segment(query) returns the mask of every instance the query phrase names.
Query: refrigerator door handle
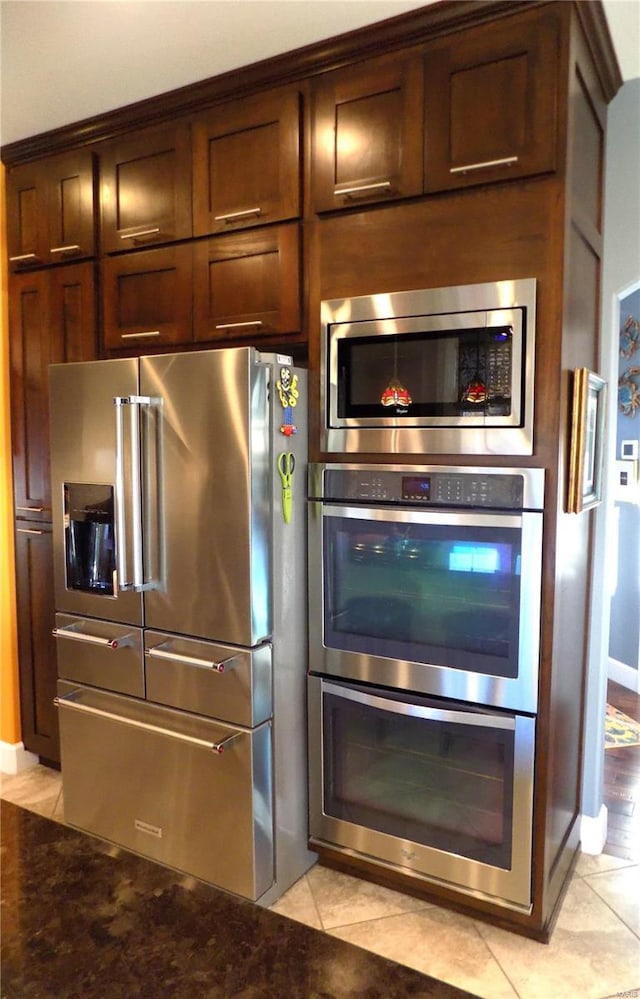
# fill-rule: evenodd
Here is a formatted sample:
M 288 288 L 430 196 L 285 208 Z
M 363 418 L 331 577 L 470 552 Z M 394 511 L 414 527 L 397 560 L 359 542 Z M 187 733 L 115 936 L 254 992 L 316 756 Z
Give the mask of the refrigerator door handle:
M 183 663 L 199 667 L 206 668 L 221 674 L 230 668 L 237 656 L 231 656 L 223 660 L 217 661 L 200 658 L 173 652 L 161 645 L 145 649 L 145 655 Z
M 144 570 L 142 536 L 142 490 L 141 467 L 140 424 L 139 414 L 141 405 L 151 406 L 155 400 L 147 396 L 130 395 L 123 397 L 114 397 L 114 404 L 116 408 L 116 478 L 115 489 L 116 539 L 118 567 L 117 575 L 119 588 L 132 590 L 136 592 L 154 588 L 156 584 L 151 581 L 145 581 Z M 126 478 L 125 457 L 124 408 L 129 406 L 130 420 L 130 461 L 132 541 L 132 578 L 128 573 L 128 556 L 126 538 L 127 523 L 125 482 Z
M 92 644 L 100 645 L 113 650 L 133 645 L 133 636 L 129 634 L 119 636 L 111 639 L 104 637 L 78 631 L 72 628 L 53 628 L 52 635 L 56 638 L 64 638 Z
M 225 738 L 217 742 L 202 739 L 150 723 L 130 718 L 126 716 L 77 702 L 73 698 L 73 693 L 62 697 L 56 696 L 53 702 L 56 708 L 69 708 L 75 711 L 117 722 L 138 729 L 151 732 L 205 749 L 217 755 L 221 755 L 234 742 L 246 733 L 240 730 L 235 730 Z

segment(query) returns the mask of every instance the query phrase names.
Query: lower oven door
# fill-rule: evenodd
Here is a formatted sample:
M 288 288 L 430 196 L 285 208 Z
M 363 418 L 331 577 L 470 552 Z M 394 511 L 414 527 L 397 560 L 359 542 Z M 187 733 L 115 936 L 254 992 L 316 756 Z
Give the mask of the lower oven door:
M 310 829 L 312 843 L 359 855 L 417 877 L 490 898 L 493 902 L 528 909 L 531 901 L 534 718 L 503 712 L 497 713 L 452 702 L 438 702 L 310 677 Z

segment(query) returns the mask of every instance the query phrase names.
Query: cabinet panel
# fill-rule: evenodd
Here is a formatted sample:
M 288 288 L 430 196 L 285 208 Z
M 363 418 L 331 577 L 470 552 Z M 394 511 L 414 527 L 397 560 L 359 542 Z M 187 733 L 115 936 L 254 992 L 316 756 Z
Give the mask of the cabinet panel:
M 110 350 L 145 345 L 149 346 L 186 343 L 192 340 L 192 288 L 192 244 L 174 246 L 137 252 L 105 259 L 103 263 L 104 346 Z
M 422 161 L 423 71 L 419 60 L 385 62 L 375 59 L 357 68 L 352 67 L 328 74 L 319 81 L 314 92 L 313 123 L 313 207 L 319 212 L 370 202 L 386 201 L 422 193 Z
M 46 520 L 51 518 L 49 471 L 48 404 L 47 382 L 49 364 L 52 360 L 52 341 L 49 335 L 49 281 L 47 271 L 40 271 L 32 274 L 16 275 L 10 279 L 10 311 L 11 393 L 14 493 L 17 516 Z
M 191 237 L 192 232 L 191 219 L 191 178 L 190 129 L 187 122 L 179 121 L 168 126 L 143 130 L 105 146 L 100 152 L 102 228 L 103 249 L 108 253 L 129 250 L 138 246 L 170 242 Z
M 49 254 L 51 262 L 56 263 L 75 258 L 93 256 L 95 252 L 95 159 L 91 154 L 80 152 L 56 158 L 54 170 L 50 166 L 47 171 L 48 179 L 47 199 L 49 230 Z
M 497 181 L 555 169 L 556 159 L 556 113 L 558 42 L 557 21 L 552 15 L 542 19 L 537 11 L 534 19 L 523 17 L 457 34 L 427 47 L 425 62 L 425 188 L 427 192 Z
M 300 254 L 298 225 L 294 223 L 226 236 L 213 237 L 196 245 L 194 267 L 194 309 L 195 339 L 199 341 L 247 337 L 256 338 L 277 333 L 284 334 L 300 331 Z
M 15 514 L 20 518 L 48 520 L 51 514 L 49 451 L 48 365 L 55 362 L 91 359 L 96 356 L 94 266 L 91 262 L 12 276 L 10 282 L 11 396 Z
M 205 235 L 294 218 L 300 213 L 300 99 L 297 91 L 260 96 L 227 104 L 196 119 L 193 129 L 194 177 L 194 235 Z
M 82 150 L 15 167 L 8 172 L 7 179 L 9 264 L 13 271 L 93 256 L 95 252 L 95 200 L 94 196 L 95 160 L 90 152 Z
M 51 525 L 26 522 L 18 522 L 16 529 L 16 565 L 19 666 L 22 739 L 26 749 L 54 762 L 60 762 L 58 720 L 53 701 L 56 694 L 57 672 L 55 642 L 52 635 L 55 619 L 53 592 L 53 547 Z

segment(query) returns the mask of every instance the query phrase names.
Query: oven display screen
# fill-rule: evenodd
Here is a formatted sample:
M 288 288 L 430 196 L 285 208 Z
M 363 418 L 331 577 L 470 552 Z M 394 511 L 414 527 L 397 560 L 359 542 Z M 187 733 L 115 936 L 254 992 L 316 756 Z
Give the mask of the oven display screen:
M 418 476 L 402 477 L 402 498 L 406 500 L 422 500 L 429 501 L 431 498 L 431 480 L 430 476 Z

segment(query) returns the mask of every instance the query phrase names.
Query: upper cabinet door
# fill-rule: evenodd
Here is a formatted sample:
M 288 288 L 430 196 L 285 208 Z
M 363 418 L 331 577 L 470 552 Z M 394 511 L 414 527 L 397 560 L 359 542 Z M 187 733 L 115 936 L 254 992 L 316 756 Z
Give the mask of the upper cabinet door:
M 191 165 L 189 125 L 184 120 L 165 126 L 142 130 L 105 145 L 100 154 L 102 233 L 104 252 L 111 253 L 161 243 L 166 243 L 191 237 Z
M 11 168 L 7 175 L 9 265 L 13 271 L 93 256 L 95 252 L 95 158 L 86 149 Z
M 198 236 L 225 232 L 298 217 L 300 213 L 300 98 L 297 91 L 270 93 L 228 103 L 196 118 L 193 128 L 194 234 Z
M 314 90 L 313 109 L 312 197 L 314 210 L 320 212 L 401 198 L 422 193 L 423 157 L 423 70 L 420 60 L 376 60 L 330 73 L 320 79 Z
M 554 170 L 556 163 L 556 110 L 558 62 L 558 26 L 554 15 L 541 16 L 536 10 L 533 17 L 525 15 L 460 33 L 433 43 L 425 52 L 425 190 L 429 192 L 500 181 L 511 178 Z

